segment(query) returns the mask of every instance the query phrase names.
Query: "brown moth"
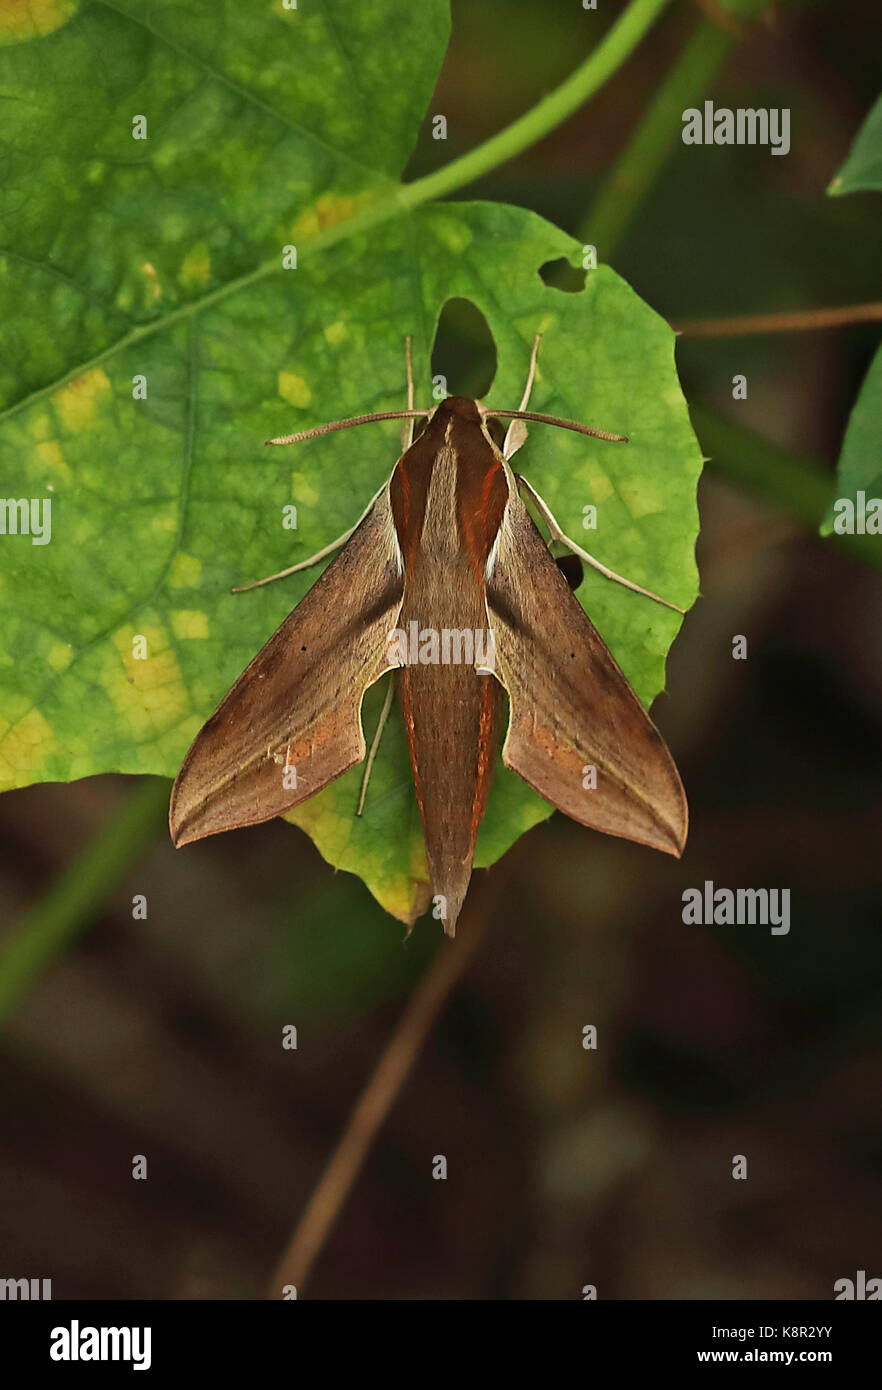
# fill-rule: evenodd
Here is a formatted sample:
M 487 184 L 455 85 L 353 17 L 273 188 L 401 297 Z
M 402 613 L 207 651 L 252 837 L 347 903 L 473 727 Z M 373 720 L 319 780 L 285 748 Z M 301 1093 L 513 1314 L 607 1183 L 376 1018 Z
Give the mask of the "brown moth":
M 521 497 L 525 492 L 556 539 L 607 576 L 650 598 L 667 603 L 605 568 L 564 535 L 540 497 L 509 465 L 526 436 L 525 419 L 553 423 L 616 443 L 625 438 L 525 410 L 536 366 L 537 337 L 520 411 L 490 411 L 466 397 L 448 397 L 430 411 L 415 411 L 408 342 L 408 409 L 346 420 L 268 442 L 281 445 L 375 419 L 408 418 L 407 444 L 392 473 L 354 528 L 315 556 L 269 579 L 303 568 L 342 545 L 340 553 L 253 660 L 198 734 L 173 785 L 169 822 L 175 846 L 281 815 L 366 758 L 360 711 L 366 688 L 393 670 L 407 737 L 436 913 L 451 937 L 470 881 L 475 845 L 492 778 L 505 693 L 510 709 L 502 761 L 554 806 L 583 825 L 680 856 L 687 834 L 687 804 L 681 780 L 666 745 L 564 578 Z M 501 450 L 488 431 L 488 419 L 512 419 Z M 370 769 L 391 699 L 391 687 L 367 765 Z M 413 440 L 414 419 L 424 417 L 425 429 Z

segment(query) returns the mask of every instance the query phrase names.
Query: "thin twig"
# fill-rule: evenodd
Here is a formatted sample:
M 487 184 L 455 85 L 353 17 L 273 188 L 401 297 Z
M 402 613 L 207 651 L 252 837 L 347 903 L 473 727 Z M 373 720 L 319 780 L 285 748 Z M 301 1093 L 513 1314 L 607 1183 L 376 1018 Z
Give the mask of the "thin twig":
M 461 929 L 453 941 L 442 938 L 431 963 L 405 1008 L 395 1030 L 350 1117 L 344 1131 L 297 1224 L 289 1244 L 273 1276 L 267 1296 L 279 1300 L 285 1287 L 294 1285 L 299 1296 L 330 1231 L 345 1202 L 377 1134 L 417 1058 L 431 1028 L 486 932 L 492 913 L 487 911 L 490 895 L 481 884 L 473 883 L 471 900 L 463 916 Z
M 726 337 L 773 333 L 816 330 L 856 323 L 882 320 L 882 302 L 797 311 L 688 321 L 674 325 L 676 333 L 692 337 Z

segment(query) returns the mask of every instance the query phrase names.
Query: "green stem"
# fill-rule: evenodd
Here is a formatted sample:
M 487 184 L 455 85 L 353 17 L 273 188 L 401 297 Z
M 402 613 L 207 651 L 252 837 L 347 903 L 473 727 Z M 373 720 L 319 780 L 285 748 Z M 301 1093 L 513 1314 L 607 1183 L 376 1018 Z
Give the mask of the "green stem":
M 704 97 L 737 41 L 737 36 L 703 17 L 698 23 L 675 65 L 668 74 L 601 189 L 579 232 L 581 239 L 596 246 L 599 260 L 608 262 L 625 229 L 650 190 L 682 129 L 682 112 Z
M 670 0 L 633 0 L 628 7 L 589 56 L 571 76 L 523 116 L 477 148 L 440 169 L 404 187 L 399 196 L 406 206 L 411 207 L 443 196 L 477 179 L 531 147 L 578 110 L 622 66 Z
M 53 884 L 42 901 L 22 919 L 0 952 L 0 1021 L 7 1017 L 43 970 L 86 927 L 115 884 L 155 838 L 167 815 L 169 788 L 166 779 L 148 778 L 132 795 L 121 812 L 115 813 Z

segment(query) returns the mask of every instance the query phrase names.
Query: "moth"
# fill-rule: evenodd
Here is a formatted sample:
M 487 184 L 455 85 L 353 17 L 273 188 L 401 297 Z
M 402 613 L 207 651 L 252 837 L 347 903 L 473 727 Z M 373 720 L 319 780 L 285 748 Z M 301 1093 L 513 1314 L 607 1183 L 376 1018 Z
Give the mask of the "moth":
M 194 740 L 172 789 L 169 823 L 175 846 L 280 815 L 316 793 L 367 757 L 360 710 L 368 687 L 393 672 L 405 728 L 436 914 L 451 937 L 469 885 L 478 830 L 485 813 L 507 696 L 509 713 L 501 760 L 557 809 L 586 826 L 679 856 L 685 844 L 688 812 L 684 789 L 669 750 L 561 572 L 524 502 L 527 497 L 554 539 L 609 578 L 646 597 L 676 607 L 604 566 L 565 535 L 539 495 L 509 462 L 526 437 L 526 420 L 554 424 L 618 445 L 626 437 L 527 410 L 540 341 L 537 335 L 520 410 L 491 411 L 470 398 L 450 396 L 428 411 L 415 410 L 410 345 L 407 341 L 408 408 L 339 421 L 267 442 L 282 445 L 375 420 L 402 418 L 408 421 L 397 465 L 354 527 L 316 555 L 256 584 L 272 582 L 340 550 L 337 556 L 249 665 Z M 391 683 L 366 768 L 369 773 L 392 697 Z M 488 426 L 494 418 L 511 420 L 500 449 Z M 414 438 L 415 420 L 426 422 Z

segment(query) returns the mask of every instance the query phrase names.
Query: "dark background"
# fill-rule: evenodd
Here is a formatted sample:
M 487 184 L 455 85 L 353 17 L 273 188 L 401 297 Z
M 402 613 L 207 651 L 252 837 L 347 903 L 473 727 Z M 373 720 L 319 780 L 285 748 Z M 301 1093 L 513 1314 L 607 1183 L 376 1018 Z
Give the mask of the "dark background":
M 836 1278 L 882 1275 L 880 1009 L 882 870 L 882 581 L 754 493 L 738 490 L 719 459 L 701 482 L 700 598 L 670 653 L 666 693 L 653 708 L 687 784 L 693 829 L 682 863 L 585 830 L 559 816 L 525 836 L 489 874 L 476 874 L 462 932 L 480 915 L 490 919 L 477 953 L 404 1088 L 315 1269 L 310 1296 L 330 1298 L 575 1298 L 592 1282 L 602 1298 L 831 1298 Z M 0 1049 L 0 1277 L 52 1277 L 54 1297 L 259 1297 L 370 1070 L 440 942 L 438 923 L 423 918 L 408 941 L 356 878 L 334 874 L 302 833 L 278 821 L 173 852 L 159 815 L 134 869 L 6 1020 Z M 875 0 L 781 5 L 737 43 L 721 77 L 704 93 L 719 105 L 791 107 L 791 153 L 780 158 L 758 148 L 694 149 L 679 143 L 610 259 L 636 290 L 671 321 L 880 299 L 881 198 L 823 196 L 878 88 L 882 11 Z M 850 407 L 880 333 L 874 325 L 821 332 L 679 342 L 679 368 L 687 397 L 832 472 Z M 620 6 L 586 14 L 574 0 L 462 0 L 454 5 L 454 37 L 430 111 L 448 115 L 447 144 L 432 141 L 428 121 L 407 176 L 414 177 L 473 147 L 533 104 L 572 70 Z M 464 193 L 527 205 L 581 236 L 592 199 L 702 13 L 677 3 L 622 71 L 585 110 L 524 156 Z M 138 790 L 131 778 L 29 788 L 0 798 L 0 916 L 8 933 Z M 777 938 L 760 926 L 683 926 L 681 892 L 710 878 L 719 886 L 790 887 L 792 932 Z M 435 352 L 452 390 L 483 391 L 493 370 L 475 318 L 453 306 Z M 149 1181 L 131 1181 L 132 1155 L 148 1155 Z M 134 893 L 148 895 L 148 920 L 131 920 Z M 297 1052 L 279 1047 L 285 1023 L 299 1028 Z M 732 401 L 733 374 L 748 376 L 748 400 Z M 747 635 L 748 660 L 731 660 L 733 634 Z M 598 1026 L 598 1051 L 582 1051 L 583 1025 Z M 747 1156 L 748 1181 L 732 1181 L 734 1154 Z M 448 1181 L 430 1177 L 436 1153 L 448 1157 Z

